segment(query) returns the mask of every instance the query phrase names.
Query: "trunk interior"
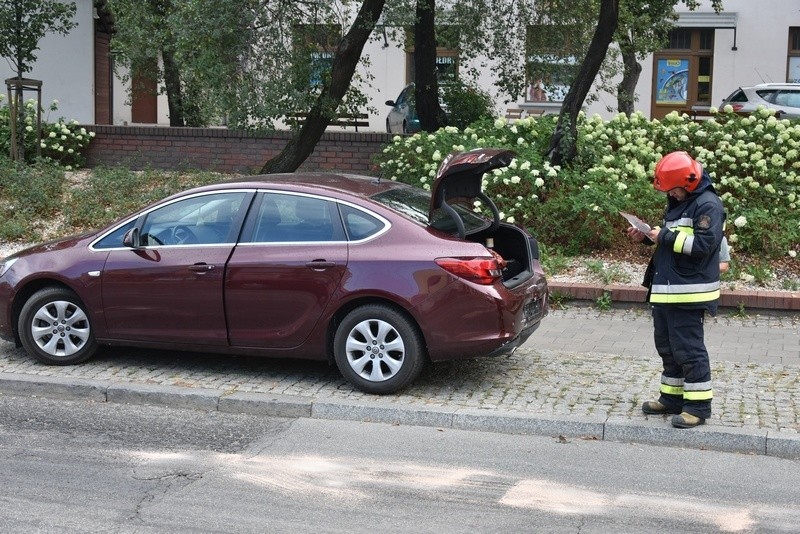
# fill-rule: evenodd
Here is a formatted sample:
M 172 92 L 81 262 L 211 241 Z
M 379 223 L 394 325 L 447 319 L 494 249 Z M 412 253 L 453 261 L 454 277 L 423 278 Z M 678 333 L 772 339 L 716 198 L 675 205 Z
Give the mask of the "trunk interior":
M 495 231 L 482 232 L 467 236 L 467 240 L 487 244 L 489 240 L 493 240 L 493 246 L 487 246 L 499 254 L 507 263 L 503 271 L 503 281 L 506 286 L 511 287 L 528 279 L 532 275 L 533 259 L 538 260 L 538 245 L 535 238 L 529 236 L 514 225 L 502 224 Z

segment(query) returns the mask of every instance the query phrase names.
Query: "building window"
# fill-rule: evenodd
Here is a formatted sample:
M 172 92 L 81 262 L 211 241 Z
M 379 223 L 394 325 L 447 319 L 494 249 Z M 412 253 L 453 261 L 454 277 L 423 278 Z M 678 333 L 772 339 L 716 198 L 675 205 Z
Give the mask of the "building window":
M 437 44 L 435 65 L 438 82 L 444 85 L 454 82 L 458 79 L 459 64 L 458 37 L 458 28 L 451 26 L 440 26 L 436 28 Z M 414 50 L 415 52 L 414 33 L 412 28 L 407 28 L 406 33 L 406 61 L 407 83 L 415 81 Z
M 714 29 L 700 28 L 676 28 L 671 31 L 668 39 L 669 47 L 654 54 L 654 85 L 653 106 L 650 113 L 653 118 L 661 118 L 673 110 L 683 111 L 696 107 L 711 106 L 713 67 Z
M 532 25 L 527 28 L 527 67 L 526 71 L 527 85 L 525 100 L 532 103 L 562 103 L 580 67 L 578 59 L 575 55 L 570 53 L 575 32 L 573 28 L 565 26 L 541 25 Z
M 787 76 L 787 82 L 792 83 L 800 83 L 800 27 L 790 27 L 789 32 L 788 69 Z
M 311 61 L 304 67 L 309 70 L 299 73 L 301 79 L 306 80 L 309 87 L 316 88 L 320 87 L 331 72 L 335 50 L 341 36 L 341 28 L 337 25 L 301 25 L 295 27 L 294 35 L 295 39 L 294 43 L 296 51 L 306 57 L 310 57 Z M 300 62 L 301 66 L 305 62 Z

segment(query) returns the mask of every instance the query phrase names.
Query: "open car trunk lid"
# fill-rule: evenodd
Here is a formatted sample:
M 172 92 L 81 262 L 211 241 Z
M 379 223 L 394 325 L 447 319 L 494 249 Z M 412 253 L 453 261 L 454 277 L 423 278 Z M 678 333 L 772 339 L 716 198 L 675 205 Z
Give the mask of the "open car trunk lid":
M 508 166 L 515 157 L 515 153 L 509 150 L 492 148 L 482 148 L 465 152 L 449 154 L 440 165 L 432 189 L 429 217 L 433 220 L 435 211 L 442 208 L 454 221 L 458 229 L 459 237 L 465 238 L 468 233 L 461 218 L 451 205 L 457 202 L 471 205 L 475 199 L 481 200 L 488 208 L 492 212 L 494 220 L 489 228 L 482 228 L 478 231 L 483 232 L 499 226 L 499 213 L 495 203 L 482 192 L 482 178 L 485 173 L 494 169 Z

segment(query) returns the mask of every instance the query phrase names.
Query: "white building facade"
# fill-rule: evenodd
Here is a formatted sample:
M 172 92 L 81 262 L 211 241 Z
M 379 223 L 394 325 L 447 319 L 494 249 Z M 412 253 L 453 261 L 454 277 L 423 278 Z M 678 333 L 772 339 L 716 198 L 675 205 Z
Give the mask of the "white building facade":
M 704 0 L 698 10 L 689 11 L 681 5 L 677 6 L 680 17 L 667 49 L 657 52 L 641 62 L 643 68 L 636 91 L 636 108 L 648 117 L 659 118 L 674 110 L 684 111 L 716 106 L 737 87 L 767 82 L 800 82 L 800 3 L 796 0 L 723 0 L 724 12 L 715 14 L 710 1 Z M 40 43 L 39 58 L 28 78 L 42 80 L 43 102 L 45 109 L 52 100 L 59 100 L 57 115 L 86 124 L 169 125 L 166 97 L 161 95 L 132 102 L 125 86 L 112 72 L 108 43 L 109 22 L 103 13 L 98 13 L 93 0 L 77 0 L 76 28 L 67 36 L 47 35 Z M 371 107 L 369 131 L 385 131 L 387 108 L 384 101 L 394 99 L 411 78 L 409 54 L 398 44 L 387 46 L 381 39 L 369 42 L 364 52 L 370 56 L 372 87 L 366 89 Z M 497 109 L 502 116 L 506 108 L 519 108 L 537 112 L 557 113 L 560 107 L 558 94 L 541 94 L 532 81 L 526 95 L 507 103 L 498 97 Z M 598 100 L 586 106 L 586 112 L 610 118 L 617 106 L 616 96 L 598 92 Z M 495 94 L 491 69 L 484 69 L 477 84 Z M 454 58 L 445 54 L 439 57 L 443 69 L 454 69 Z M 0 61 L 0 75 L 4 79 L 15 76 L 6 63 Z

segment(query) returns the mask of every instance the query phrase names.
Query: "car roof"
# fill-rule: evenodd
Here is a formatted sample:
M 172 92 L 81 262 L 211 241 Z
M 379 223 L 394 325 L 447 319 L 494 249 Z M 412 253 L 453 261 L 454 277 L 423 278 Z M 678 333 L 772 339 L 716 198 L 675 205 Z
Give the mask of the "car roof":
M 754 89 L 766 88 L 777 89 L 800 89 L 800 83 L 762 83 L 757 85 L 749 86 L 742 86 L 743 89 L 753 88 Z
M 240 177 L 209 185 L 201 186 L 178 194 L 181 196 L 201 192 L 223 190 L 234 188 L 249 189 L 282 189 L 312 193 L 319 193 L 324 191 L 335 196 L 345 195 L 362 197 L 366 198 L 378 193 L 393 189 L 413 186 L 381 178 L 352 174 L 313 172 L 300 172 L 298 173 L 285 173 Z

